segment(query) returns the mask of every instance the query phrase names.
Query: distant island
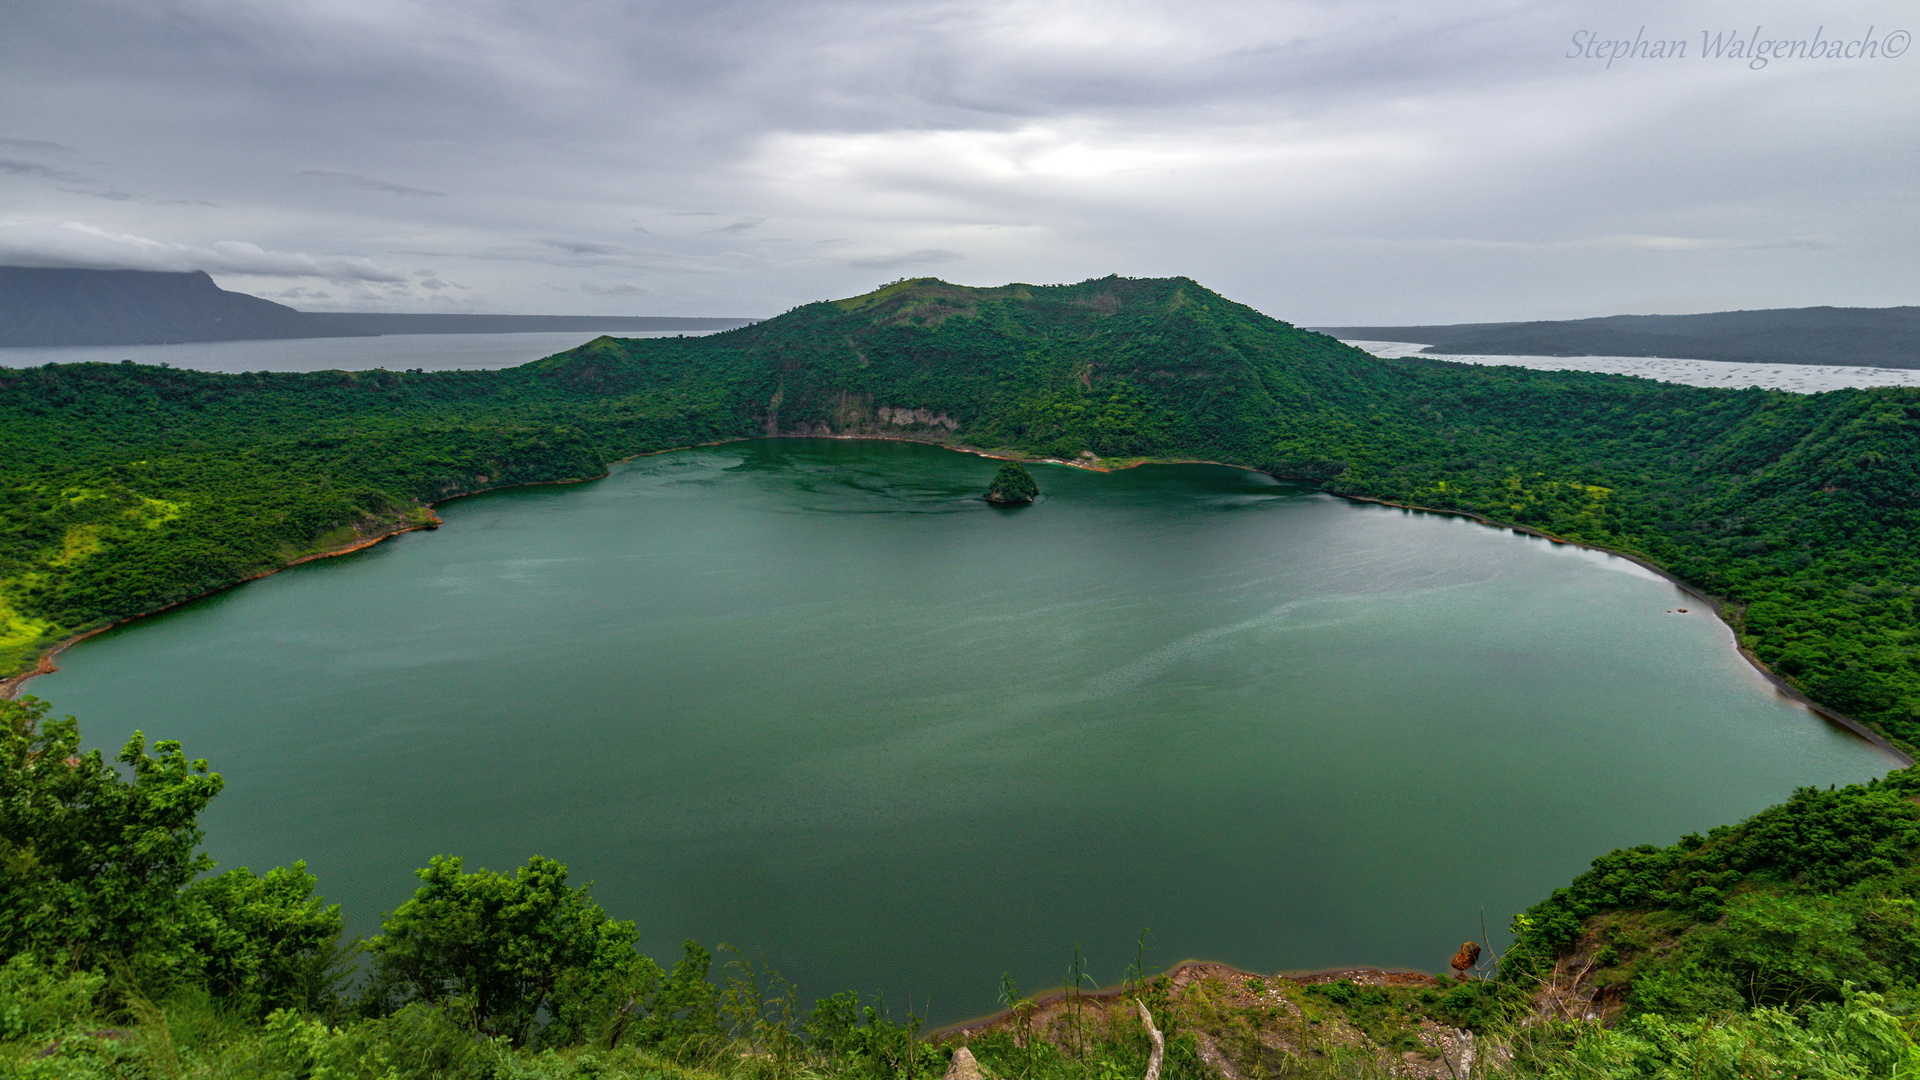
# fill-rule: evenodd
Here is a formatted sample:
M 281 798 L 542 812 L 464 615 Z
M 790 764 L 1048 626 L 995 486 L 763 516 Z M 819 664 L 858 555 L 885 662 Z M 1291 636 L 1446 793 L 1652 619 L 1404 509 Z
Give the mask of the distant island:
M 1040 494 L 1037 484 L 1029 471 L 1018 462 L 1010 461 L 1002 466 L 992 480 L 985 495 L 986 501 L 1004 505 L 1021 505 L 1034 502 Z
M 344 313 L 303 312 L 262 298 L 221 289 L 207 273 L 12 267 L 0 267 L 0 346 L 32 346 L 170 344 L 187 342 L 422 334 L 547 332 L 551 331 L 710 332 L 750 325 L 753 319 L 608 316 Z
M 1345 340 L 1406 342 L 1426 345 L 1425 353 L 1443 355 L 1611 356 L 1678 358 L 1723 361 L 1920 369 L 1920 306 L 1884 308 L 1819 307 L 1738 311 L 1687 315 L 1623 315 L 1577 320 L 1453 324 L 1449 325 L 1312 327 L 1316 331 Z

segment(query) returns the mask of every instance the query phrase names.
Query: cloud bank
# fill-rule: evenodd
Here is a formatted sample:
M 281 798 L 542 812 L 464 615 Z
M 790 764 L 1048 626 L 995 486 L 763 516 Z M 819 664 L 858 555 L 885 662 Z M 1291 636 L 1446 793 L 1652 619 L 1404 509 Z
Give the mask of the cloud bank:
M 320 257 L 299 253 L 269 251 L 249 242 L 220 241 L 204 247 L 162 242 L 132 235 L 113 233 L 72 221 L 57 225 L 39 222 L 0 220 L 0 264 L 16 266 L 167 271 L 193 271 L 271 277 L 319 277 L 337 281 L 406 282 L 408 276 L 363 258 Z
M 1727 8 L 1701 2 L 1321 0 L 900 0 L 884 4 L 846 0 L 575 0 L 529 17 L 519 0 L 66 0 L 14 6 L 0 40 L 0 201 L 10 217 L 176 241 L 213 253 L 225 237 L 325 260 L 420 266 L 471 286 L 456 299 L 375 276 L 327 300 L 340 305 L 466 304 L 497 310 L 751 316 L 866 289 L 902 272 L 940 272 L 974 284 L 1076 280 L 1107 273 L 1187 275 L 1283 318 L 1310 323 L 1487 320 L 1828 303 L 1912 303 L 1920 291 L 1920 221 L 1911 214 L 1913 150 L 1920 127 L 1920 54 L 1749 65 L 1700 59 L 1702 32 L 1734 31 Z M 1840 0 L 1810 16 L 1802 3 L 1756 0 L 1739 10 L 1740 34 L 1856 40 L 1872 25 L 1884 40 L 1904 25 L 1903 10 Z M 1592 61 L 1574 42 L 1631 40 L 1686 43 L 1689 55 Z

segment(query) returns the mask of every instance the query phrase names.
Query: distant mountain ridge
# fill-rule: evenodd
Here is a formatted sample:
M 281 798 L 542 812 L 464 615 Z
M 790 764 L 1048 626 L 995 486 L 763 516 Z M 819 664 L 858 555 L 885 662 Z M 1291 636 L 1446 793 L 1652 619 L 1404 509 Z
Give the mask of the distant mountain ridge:
M 344 326 L 327 327 L 310 322 L 308 314 L 255 296 L 221 290 L 205 272 L 168 273 L 145 271 L 0 267 L 0 346 L 115 345 L 332 336 L 361 336 L 367 333 Z
M 221 289 L 205 271 L 172 272 L 14 267 L 0 267 L 0 346 L 120 345 L 407 334 L 486 333 L 627 329 L 637 332 L 729 330 L 755 321 L 741 318 L 345 313 L 307 313 L 262 298 Z
M 1614 316 L 1575 320 L 1411 326 L 1313 327 L 1316 331 L 1347 340 L 1376 340 L 1426 344 L 1425 353 L 1443 355 L 1501 355 L 1665 357 L 1740 362 L 1920 368 L 1920 306 L 1884 308 L 1821 307 L 1736 311 L 1687 315 Z

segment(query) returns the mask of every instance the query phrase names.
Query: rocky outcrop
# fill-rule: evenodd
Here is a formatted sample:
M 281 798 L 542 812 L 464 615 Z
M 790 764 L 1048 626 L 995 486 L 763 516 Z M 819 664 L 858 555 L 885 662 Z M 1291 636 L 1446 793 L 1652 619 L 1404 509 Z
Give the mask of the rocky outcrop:
M 988 502 L 1004 505 L 1015 505 L 1031 503 L 1037 499 L 1040 493 L 1037 484 L 1029 472 L 1017 462 L 1006 462 L 994 477 L 985 496 Z
M 1467 972 L 1475 966 L 1481 953 L 1481 946 L 1474 942 L 1464 942 L 1451 961 L 1451 967 L 1455 971 L 1457 980 L 1464 981 L 1467 976 Z
M 961 1046 L 955 1051 L 948 1070 L 945 1074 L 944 1080 L 986 1080 L 977 1061 L 967 1047 Z
M 894 427 L 942 427 L 950 432 L 958 428 L 958 422 L 943 413 L 935 413 L 923 408 L 908 409 L 903 407 L 880 406 L 876 411 L 879 422 L 884 425 Z

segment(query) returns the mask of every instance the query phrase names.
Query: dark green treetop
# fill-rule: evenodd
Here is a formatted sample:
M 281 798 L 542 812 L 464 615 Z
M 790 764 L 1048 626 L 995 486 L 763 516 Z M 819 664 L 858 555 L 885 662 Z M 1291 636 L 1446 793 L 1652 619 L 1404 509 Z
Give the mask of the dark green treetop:
M 692 941 L 670 974 L 635 949 L 635 923 L 611 919 L 589 895 L 587 886 L 569 887 L 566 865 L 536 855 L 512 874 L 463 870 L 460 857 L 438 856 L 417 873 L 423 886 L 384 921 L 382 934 L 366 943 L 375 960 L 366 1001 L 377 1012 L 417 1002 L 455 1009 L 482 1035 L 503 1037 L 513 1045 L 571 1045 L 590 1036 L 614 1044 L 626 1037 L 637 1043 L 664 1046 L 714 1032 L 720 1022 L 707 978 L 712 955 Z
M 1032 503 L 1039 495 L 1039 488 L 1032 476 L 1020 463 L 1010 461 L 1002 465 L 992 480 L 985 497 L 990 502 L 1005 504 Z
M 204 760 L 188 760 L 177 741 L 147 742 L 137 731 L 117 758 L 130 780 L 97 750 L 84 751 L 74 718 L 49 719 L 47 703 L 31 697 L 0 704 L 0 956 L 30 955 L 57 967 L 114 969 L 150 987 L 183 979 L 203 982 L 222 1003 L 248 1015 L 280 1007 L 308 1008 L 331 996 L 340 958 L 341 914 L 312 895 L 316 880 L 300 863 L 257 877 L 244 868 L 205 878 L 215 863 L 200 850 L 198 815 L 224 787 Z

